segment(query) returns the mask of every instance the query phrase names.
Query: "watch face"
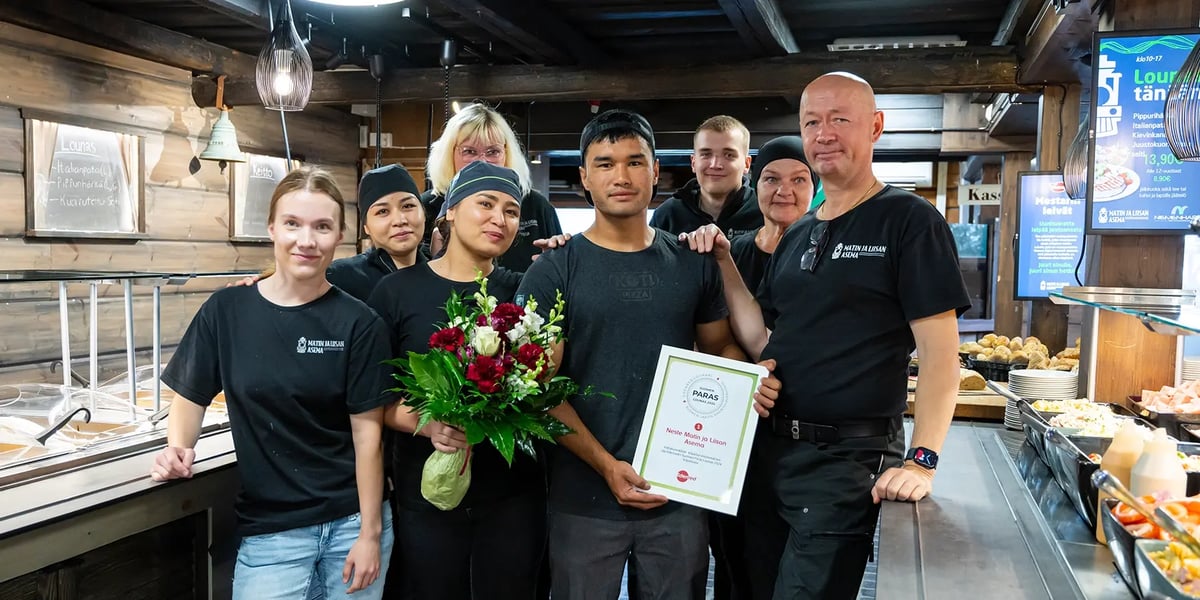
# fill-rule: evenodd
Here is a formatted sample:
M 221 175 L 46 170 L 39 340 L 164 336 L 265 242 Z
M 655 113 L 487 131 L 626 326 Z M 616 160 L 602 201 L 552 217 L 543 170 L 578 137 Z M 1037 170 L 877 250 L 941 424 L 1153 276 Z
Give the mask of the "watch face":
M 919 447 L 909 450 L 909 458 L 919 465 L 928 469 L 932 469 L 936 468 L 938 460 L 938 455 L 931 450 Z

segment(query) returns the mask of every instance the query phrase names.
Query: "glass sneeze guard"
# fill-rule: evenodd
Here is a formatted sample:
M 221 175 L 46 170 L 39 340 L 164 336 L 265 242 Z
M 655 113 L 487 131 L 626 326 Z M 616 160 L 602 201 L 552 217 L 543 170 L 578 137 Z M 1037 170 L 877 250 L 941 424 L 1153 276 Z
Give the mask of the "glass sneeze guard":
M 1194 290 L 1135 288 L 1065 287 L 1061 291 L 1049 293 L 1050 299 L 1057 304 L 1075 304 L 1127 315 L 1136 318 L 1151 331 L 1166 335 L 1200 335 L 1200 308 L 1197 304 L 1198 292 Z

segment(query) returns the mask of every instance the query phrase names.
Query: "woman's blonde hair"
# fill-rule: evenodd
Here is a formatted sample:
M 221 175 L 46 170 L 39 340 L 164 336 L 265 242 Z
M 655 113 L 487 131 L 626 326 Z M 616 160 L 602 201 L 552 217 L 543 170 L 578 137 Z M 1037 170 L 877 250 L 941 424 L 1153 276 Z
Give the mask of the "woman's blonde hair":
M 446 123 L 441 137 L 432 144 L 426 167 L 426 173 L 430 180 L 435 193 L 445 196 L 456 171 L 454 159 L 458 146 L 466 140 L 476 138 L 493 143 L 504 143 L 506 157 L 504 166 L 515 171 L 519 179 L 522 196 L 528 194 L 532 187 L 529 168 L 517 136 L 505 118 L 493 109 L 481 103 L 473 103 L 463 108 Z
M 345 231 L 345 200 L 332 174 L 325 170 L 315 167 L 300 167 L 289 172 L 277 185 L 269 202 L 268 223 L 273 223 L 278 203 L 283 196 L 296 191 L 307 191 L 324 194 L 331 198 L 338 206 L 338 214 L 337 223 L 340 231 Z M 274 262 L 261 273 L 260 278 L 270 277 L 276 270 Z

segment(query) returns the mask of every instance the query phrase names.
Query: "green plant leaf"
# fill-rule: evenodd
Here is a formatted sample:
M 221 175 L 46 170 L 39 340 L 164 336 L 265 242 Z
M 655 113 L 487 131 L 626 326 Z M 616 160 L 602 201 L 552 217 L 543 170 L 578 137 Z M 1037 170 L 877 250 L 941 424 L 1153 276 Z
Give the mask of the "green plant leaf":
M 409 351 L 409 366 L 411 370 L 416 384 L 430 395 L 448 396 L 451 392 L 451 386 L 444 370 L 438 368 L 436 356 L 429 354 L 419 354 Z
M 493 445 L 505 459 L 510 467 L 514 456 L 514 450 L 515 442 L 512 427 L 495 427 L 489 434 L 489 439 Z

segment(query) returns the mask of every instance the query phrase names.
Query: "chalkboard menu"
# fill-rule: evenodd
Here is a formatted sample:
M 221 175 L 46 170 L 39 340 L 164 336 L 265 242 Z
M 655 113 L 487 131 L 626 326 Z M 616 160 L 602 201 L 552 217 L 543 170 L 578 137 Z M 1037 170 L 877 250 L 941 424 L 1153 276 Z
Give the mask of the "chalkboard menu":
M 1092 112 L 1091 179 L 1088 190 L 1087 233 L 1152 233 L 1183 234 L 1189 232 L 1189 223 L 1200 215 L 1200 164 L 1183 162 L 1175 158 L 1168 146 L 1164 131 L 1164 106 L 1170 85 L 1200 36 L 1200 31 L 1181 32 L 1129 32 L 1097 34 L 1093 56 Z
M 1083 280 L 1082 267 L 1079 262 L 1084 242 L 1084 201 L 1067 197 L 1061 172 L 1023 172 L 1018 175 L 1017 237 L 1014 282 L 1014 299 L 1019 300 L 1045 299 L 1052 291 L 1060 291 L 1063 287 L 1076 285 L 1076 266 L 1080 267 L 1079 281 Z
M 36 119 L 26 119 L 26 146 L 27 234 L 33 236 L 70 237 L 143 237 L 144 221 L 142 185 L 142 146 L 138 136 Z
M 232 163 L 230 194 L 231 206 L 230 237 L 235 241 L 270 241 L 267 229 L 270 200 L 279 181 L 293 169 L 299 166 L 299 161 L 289 161 L 283 158 L 251 154 L 247 154 L 245 163 Z

